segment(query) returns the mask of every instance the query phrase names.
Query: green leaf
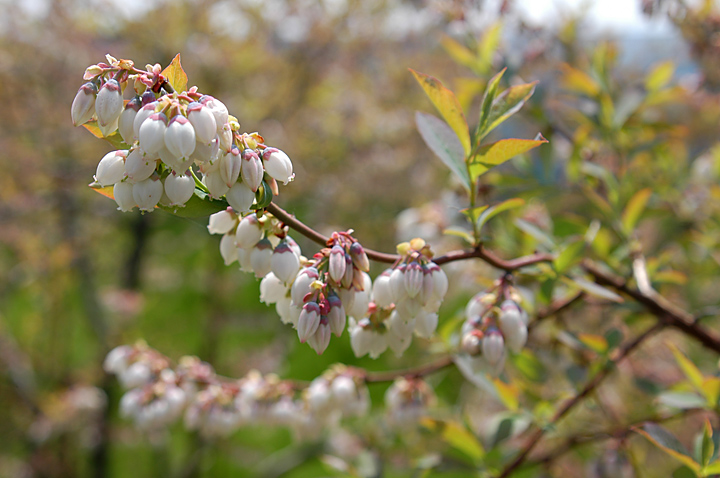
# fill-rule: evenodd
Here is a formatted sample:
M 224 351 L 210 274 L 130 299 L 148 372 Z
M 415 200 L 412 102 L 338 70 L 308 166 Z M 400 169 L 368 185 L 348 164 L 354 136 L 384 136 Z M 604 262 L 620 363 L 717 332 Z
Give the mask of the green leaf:
M 451 227 L 443 230 L 443 234 L 462 238 L 464 240 L 470 244 L 474 244 L 474 240 L 470 231 L 456 227 Z
M 454 61 L 475 71 L 478 67 L 478 57 L 472 51 L 449 36 L 443 36 L 441 39 L 441 45 Z
M 613 302 L 620 303 L 624 302 L 624 299 L 616 293 L 606 288 L 595 283 L 579 277 L 573 277 L 570 281 L 587 293 L 593 296 L 604 299 L 609 300 Z
M 645 79 L 645 87 L 647 91 L 654 92 L 659 90 L 668 85 L 674 75 L 675 69 L 675 64 L 671 61 L 666 61 L 655 65 Z
M 477 178 L 492 168 L 502 164 L 508 160 L 518 155 L 533 149 L 540 145 L 548 142 L 541 134 L 535 139 L 531 140 L 512 138 L 500 140 L 483 146 L 478 151 L 468 162 L 469 167 L 471 184 L 474 184 Z
M 646 188 L 636 192 L 628 202 L 622 214 L 621 222 L 623 230 L 626 235 L 630 235 L 633 231 L 652 193 L 651 188 Z
M 480 144 L 478 139 L 479 133 L 487 126 L 490 116 L 490 112 L 498 91 L 499 83 L 506 70 L 506 67 L 490 79 L 486 87 L 481 104 L 479 120 L 476 132 L 476 144 Z
M 179 52 L 174 58 L 168 67 L 164 69 L 161 73 L 175 90 L 179 93 L 187 90 L 188 79 L 187 75 L 181 65 Z
M 442 421 L 429 418 L 424 418 L 420 421 L 422 425 L 432 431 L 440 431 L 440 435 L 447 444 L 460 451 L 469 457 L 476 463 L 480 461 L 486 452 L 476 436 L 472 433 L 461 423 L 454 421 Z
M 689 359 L 679 350 L 675 344 L 668 342 L 667 345 L 670 349 L 675 359 L 685 376 L 697 391 L 704 394 L 703 385 L 704 379 L 703 375 L 694 363 Z
M 700 465 L 690 457 L 688 452 L 674 435 L 660 425 L 649 422 L 640 427 L 633 427 L 633 430 L 642 435 L 667 454 L 675 458 L 696 473 L 700 471 Z
M 514 365 L 522 374 L 527 379 L 536 383 L 543 383 L 547 378 L 547 370 L 541 361 L 528 349 L 524 348 L 520 353 L 511 355 L 510 359 Z
M 595 97 L 601 90 L 600 86 L 594 79 L 584 72 L 574 68 L 567 64 L 561 65 L 562 74 L 561 83 L 562 87 L 568 90 L 583 94 L 590 97 Z
M 586 347 L 596 352 L 601 354 L 605 354 L 608 350 L 608 343 L 605 337 L 598 335 L 586 333 L 581 333 L 577 335 L 578 340 Z
M 564 272 L 581 260 L 585 247 L 585 243 L 582 239 L 571 242 L 565 246 L 552 263 L 559 275 Z
M 697 478 L 698 474 L 688 467 L 684 465 L 674 471 L 671 478 Z
M 487 208 L 481 213 L 477 219 L 477 223 L 478 231 L 491 219 L 502 212 L 525 205 L 525 200 L 519 198 L 512 198 Z
M 673 408 L 684 409 L 690 409 L 703 408 L 706 404 L 705 400 L 695 392 L 674 392 L 670 391 L 668 392 L 664 392 L 659 395 L 657 399 L 660 404 Z
M 433 115 L 417 112 L 415 117 L 418 130 L 424 141 L 437 157 L 441 159 L 446 166 L 459 178 L 462 185 L 469 191 L 471 186 L 464 160 L 465 156 L 463 148 L 455 134 L 448 126 L 448 125 Z
M 534 93 L 537 82 L 524 84 L 513 86 L 507 89 L 494 99 L 487 115 L 487 118 L 483 120 L 481 129 L 479 130 L 475 141 L 478 143 L 491 131 L 515 113 L 520 110 L 525 103 Z
M 701 469 L 701 474 L 703 477 L 712 476 L 710 475 L 720 474 L 720 460 L 712 463 L 706 466 Z
M 702 392 L 705 397 L 710 408 L 715 408 L 720 398 L 720 378 L 713 376 L 704 377 L 702 385 Z
M 715 450 L 713 440 L 713 434 L 712 427 L 710 421 L 706 418 L 701 440 L 700 453 L 700 462 L 705 468 L 709 463 L 713 456 Z
M 481 72 L 488 72 L 492 66 L 494 56 L 500 43 L 502 30 L 502 23 L 496 22 L 485 31 L 479 44 L 478 52 L 480 63 Z
M 515 226 L 538 241 L 540 243 L 549 249 L 553 249 L 555 246 L 555 241 L 549 235 L 533 224 L 522 219 L 518 218 L 514 222 Z
M 131 147 L 125 143 L 122 137 L 117 130 L 107 137 L 103 136 L 103 135 L 95 120 L 89 122 L 81 125 L 97 138 L 104 139 L 108 141 L 112 146 L 118 150 L 122 149 L 127 150 Z
M 470 136 L 468 126 L 460 105 L 453 92 L 443 86 L 443 84 L 437 79 L 428 75 L 409 69 L 420 84 L 431 101 L 451 128 L 456 134 L 462 146 L 465 155 L 469 154 L 471 150 Z

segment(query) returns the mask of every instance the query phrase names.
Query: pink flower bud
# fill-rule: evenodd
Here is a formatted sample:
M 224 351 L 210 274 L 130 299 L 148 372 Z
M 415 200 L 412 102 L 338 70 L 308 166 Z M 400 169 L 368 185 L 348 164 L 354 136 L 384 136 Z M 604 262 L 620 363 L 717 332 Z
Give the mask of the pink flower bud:
M 472 332 L 465 333 L 461 341 L 461 347 L 462 351 L 469 355 L 473 356 L 477 355 L 481 352 L 482 348 L 482 338 L 477 334 Z
M 499 364 L 503 358 L 504 354 L 504 340 L 502 334 L 496 328 L 490 328 L 486 333 L 482 341 L 482 350 L 483 356 L 488 363 L 492 366 Z
M 346 315 L 345 310 L 341 301 L 336 295 L 330 295 L 328 298 L 330 309 L 327 315 L 331 331 L 338 337 L 341 335 L 345 327 L 346 319 Z
M 194 128 L 197 139 L 198 142 L 207 145 L 217 136 L 217 125 L 213 113 L 199 102 L 193 102 L 188 105 L 187 110 L 188 114 L 187 115 L 188 119 Z
M 117 150 L 107 154 L 99 161 L 94 179 L 103 186 L 107 186 L 112 185 L 122 180 L 125 176 L 125 161 L 128 151 L 124 150 Z
M 262 181 L 264 172 L 262 167 L 262 163 L 257 154 L 253 151 L 248 149 L 243 152 L 242 157 L 242 163 L 241 174 L 243 182 L 255 193 L 262 183 Z
M 410 298 L 416 297 L 422 288 L 423 284 L 423 274 L 422 267 L 416 262 L 412 262 L 407 267 L 404 274 L 404 283 L 407 294 Z
M 297 327 L 298 336 L 301 343 L 306 342 L 317 330 L 320 324 L 320 308 L 316 302 L 308 302 L 302 307 L 302 311 L 298 320 Z
M 95 100 L 95 110 L 98 120 L 99 126 L 106 126 L 115 122 L 119 117 L 123 110 L 123 101 L 121 88 L 119 84 L 116 80 L 112 79 L 106 82 L 100 89 Z
M 327 319 L 321 321 L 315 333 L 308 338 L 308 344 L 315 350 L 318 355 L 321 355 L 328 347 L 331 336 L 331 331 L 330 327 L 327 322 Z
M 242 163 L 239 148 L 232 148 L 229 152 L 221 157 L 219 161 L 219 170 L 221 177 L 229 189 L 236 183 L 240 175 Z
M 132 211 L 136 204 L 136 202 L 133 197 L 133 184 L 126 181 L 122 181 L 115 184 L 113 190 L 113 197 L 118 205 L 118 209 L 124 212 Z
M 290 284 L 296 276 L 300 267 L 299 258 L 286 242 L 280 242 L 273 252 L 271 262 L 271 268 L 274 274 L 285 284 Z
M 89 121 L 95 113 L 95 104 L 97 92 L 96 84 L 89 82 L 82 85 L 79 89 L 73 101 L 71 108 L 71 115 L 74 126 L 79 126 Z
M 153 113 L 141 124 L 139 131 L 139 145 L 146 155 L 157 155 L 165 145 L 165 141 L 164 137 L 167 129 L 167 116 L 163 113 Z
M 292 162 L 286 153 L 276 148 L 266 148 L 263 152 L 264 167 L 269 176 L 286 184 L 294 178 Z
M 225 210 L 212 214 L 209 218 L 209 224 L 207 227 L 210 234 L 225 234 L 233 230 L 237 224 L 237 216 L 229 211 Z
M 369 272 L 369 268 L 370 266 L 368 258 L 362 246 L 359 242 L 354 242 L 351 246 L 349 250 L 350 255 L 352 259 L 353 263 L 358 270 L 365 272 Z
M 194 151 L 196 144 L 195 131 L 188 119 L 181 115 L 176 115 L 169 123 L 164 135 L 164 142 L 166 147 L 172 154 L 181 159 L 189 158 Z
M 253 205 L 255 198 L 255 194 L 242 182 L 235 182 L 230 189 L 226 192 L 225 196 L 228 203 L 236 212 L 249 212 L 252 205 Z
M 165 192 L 170 200 L 170 206 L 184 206 L 187 201 L 193 196 L 195 189 L 195 184 L 194 180 L 190 174 L 184 173 L 178 174 L 173 172 L 167 176 L 164 183 Z
M 158 104 L 156 101 L 154 101 L 143 106 L 137 113 L 133 122 L 133 136 L 135 140 L 139 139 L 139 131 L 141 126 L 145 120 L 155 113 L 155 109 Z
M 331 249 L 328 260 L 328 270 L 330 279 L 339 284 L 342 280 L 345 274 L 346 268 L 345 251 L 343 247 L 336 244 Z
M 261 278 L 271 272 L 271 263 L 273 252 L 272 245 L 268 239 L 262 239 L 253 247 L 250 258 L 250 264 L 257 278 Z
M 263 235 L 262 227 L 255 214 L 251 214 L 242 218 L 238 226 L 236 234 L 236 242 L 239 247 L 246 249 L 252 248 L 256 244 L 262 239 Z
M 159 179 L 151 177 L 142 181 L 138 182 L 133 185 L 133 197 L 141 211 L 152 212 L 159 201 L 163 193 L 163 187 L 162 183 Z
M 124 110 L 120 116 L 118 127 L 119 132 L 126 144 L 131 145 L 135 142 L 134 131 L 134 121 L 141 106 L 140 98 L 136 97 L 127 102 Z
M 300 270 L 293 283 L 291 289 L 291 295 L 292 303 L 298 306 L 302 305 L 304 297 L 312 291 L 311 285 L 319 276 L 318 270 L 313 267 L 307 267 Z

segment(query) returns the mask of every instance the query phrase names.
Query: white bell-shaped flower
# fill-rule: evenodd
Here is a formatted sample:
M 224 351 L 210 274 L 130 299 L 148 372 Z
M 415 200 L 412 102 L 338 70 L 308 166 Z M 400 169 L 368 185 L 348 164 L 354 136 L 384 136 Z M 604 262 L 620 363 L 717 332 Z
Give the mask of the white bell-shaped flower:
M 286 184 L 294 178 L 292 162 L 286 153 L 276 148 L 266 148 L 263 152 L 264 168 L 270 177 Z
M 226 106 L 219 100 L 209 95 L 205 95 L 200 98 L 199 102 L 209 110 L 213 115 L 215 119 L 218 130 L 225 124 L 228 122 L 229 116 L 228 110 Z
M 282 242 L 273 250 L 271 261 L 271 268 L 273 273 L 285 284 L 290 284 L 296 276 L 300 267 L 300 263 L 299 258 L 287 243 Z
M 209 218 L 209 223 L 207 227 L 210 234 L 225 234 L 233 230 L 238 225 L 238 217 L 231 211 L 225 210 L 212 214 Z
M 283 299 L 286 295 L 288 290 L 285 284 L 272 272 L 270 272 L 264 277 L 260 283 L 260 300 L 268 305 L 276 303 Z
M 502 361 L 504 356 L 504 339 L 500 331 L 494 328 L 489 328 L 482 340 L 482 354 L 486 361 L 492 366 L 496 365 Z
M 241 174 L 243 182 L 255 193 L 262 183 L 262 181 L 264 172 L 261 161 L 257 154 L 253 151 L 248 149 L 242 153 L 242 163 Z
M 221 177 L 229 189 L 237 182 L 240 175 L 242 162 L 239 148 L 232 148 L 229 152 L 221 157 L 219 161 L 219 172 Z
M 238 259 L 238 251 L 234 241 L 234 235 L 229 233 L 223 235 L 220 242 L 220 252 L 224 262 L 226 266 L 230 265 Z
M 316 331 L 313 335 L 309 337 L 307 341 L 308 343 L 318 355 L 321 355 L 327 348 L 329 344 L 331 336 L 331 330 L 329 325 L 326 319 L 320 321 L 320 323 Z
M 139 148 L 137 148 L 130 151 L 126 158 L 124 166 L 127 177 L 133 181 L 138 182 L 149 178 L 155 170 L 157 164 L 155 159 L 150 159 L 144 156 Z
M 215 117 L 211 111 L 199 102 L 192 102 L 187 106 L 188 119 L 194 128 L 197 140 L 201 144 L 209 145 L 212 140 L 217 136 L 217 125 L 215 119 Z
M 119 118 L 118 129 L 121 136 L 126 144 L 131 145 L 135 142 L 134 131 L 134 122 L 141 107 L 141 103 L 139 98 L 135 97 L 128 102 L 125 106 L 125 108 Z
M 176 115 L 170 121 L 164 134 L 164 141 L 167 148 L 171 153 L 182 160 L 189 159 L 196 147 L 196 140 L 195 129 L 185 116 L 181 115 Z
M 298 320 L 297 327 L 298 336 L 302 344 L 309 339 L 317 330 L 320 324 L 320 308 L 316 302 L 309 302 L 304 304 Z
M 137 204 L 133 196 L 133 184 L 127 181 L 122 181 L 115 184 L 113 190 L 113 197 L 118 205 L 118 209 L 124 212 L 130 212 Z
M 337 295 L 329 295 L 328 300 L 330 307 L 327 316 L 331 331 L 338 337 L 341 335 L 345 327 L 346 321 L 346 312 L 341 301 Z
M 99 161 L 94 179 L 103 186 L 113 185 L 122 180 L 125 176 L 125 159 L 127 156 L 127 150 L 117 150 L 107 154 Z
M 229 205 L 237 212 L 249 212 L 252 205 L 253 205 L 255 198 L 255 194 L 242 182 L 235 182 L 229 190 L 224 194 Z
M 133 184 L 133 197 L 141 211 L 152 212 L 159 201 L 163 193 L 163 183 L 156 177 L 152 177 Z
M 219 198 L 226 194 L 230 189 L 226 183 L 223 179 L 219 169 L 214 169 L 203 176 L 202 182 L 206 185 L 210 194 L 213 198 Z
M 318 279 L 319 275 L 318 270 L 313 267 L 305 267 L 298 273 L 291 287 L 291 298 L 293 303 L 297 306 L 302 306 L 304 297 L 313 290 L 312 287 L 312 283 Z
M 133 136 L 134 140 L 139 140 L 139 131 L 141 126 L 147 118 L 154 114 L 158 103 L 155 101 L 149 103 L 145 105 L 141 108 L 136 115 L 133 122 Z
M 71 115 L 74 126 L 79 126 L 89 121 L 95 113 L 95 103 L 97 92 L 96 84 L 89 82 L 82 85 L 79 89 L 73 101 L 71 108 Z
M 166 146 L 165 139 L 165 133 L 167 129 L 167 116 L 163 113 L 153 113 L 141 124 L 139 131 L 139 146 L 146 155 L 158 155 L 162 148 Z
M 263 229 L 255 213 L 242 218 L 238 226 L 236 234 L 236 242 L 239 247 L 247 249 L 251 248 L 261 240 L 263 235 Z
M 254 273 L 257 278 L 262 278 L 270 272 L 271 272 L 271 263 L 273 252 L 272 246 L 269 240 L 265 239 L 261 239 L 252 249 L 250 257 L 250 264 Z
M 114 79 L 110 79 L 100 88 L 95 101 L 95 110 L 98 120 L 98 125 L 102 127 L 112 124 L 117 121 L 123 110 L 123 101 L 121 88 L 119 83 Z
M 188 172 L 184 173 L 179 173 L 171 172 L 166 178 L 164 184 L 166 194 L 170 200 L 170 206 L 184 206 L 187 201 L 193 196 L 195 189 L 195 183 L 193 178 Z

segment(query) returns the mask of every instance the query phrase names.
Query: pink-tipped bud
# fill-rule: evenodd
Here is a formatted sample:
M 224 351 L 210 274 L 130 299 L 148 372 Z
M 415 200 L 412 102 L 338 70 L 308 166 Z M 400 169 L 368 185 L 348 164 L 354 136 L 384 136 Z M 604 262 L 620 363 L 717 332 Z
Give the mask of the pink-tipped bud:
M 476 333 L 476 331 L 471 331 L 464 335 L 461 341 L 461 347 L 462 351 L 469 355 L 474 356 L 480 354 L 482 350 L 482 340 L 483 338 L 482 333 Z
M 369 272 L 369 268 L 370 266 L 368 258 L 362 246 L 359 242 L 354 242 L 351 246 L 349 250 L 353 263 L 355 267 L 364 272 Z
M 138 182 L 133 185 L 133 197 L 141 211 L 152 212 L 159 201 L 163 193 L 163 183 L 156 177 L 152 177 L 139 182 Z
M 308 338 L 308 344 L 315 350 L 318 355 L 321 355 L 328 347 L 331 336 L 331 330 L 327 320 L 327 318 L 323 318 L 320 323 L 315 333 Z
M 127 156 L 124 167 L 125 167 L 125 173 L 132 181 L 137 182 L 144 180 L 150 177 L 155 170 L 156 169 L 157 161 L 153 159 L 148 159 L 144 157 L 140 149 L 133 149 Z
M 406 267 L 403 263 L 394 269 L 393 269 L 390 275 L 389 282 L 392 294 L 393 302 L 397 304 L 402 301 L 408 297 L 407 292 L 405 286 L 405 280 L 404 275 Z
M 183 115 L 176 115 L 169 123 L 164 135 L 164 141 L 167 148 L 172 154 L 181 159 L 190 158 L 196 146 L 196 142 L 195 131 L 192 124 Z
M 95 106 L 97 91 L 96 84 L 89 82 L 82 85 L 79 89 L 73 101 L 71 108 L 71 116 L 74 126 L 79 126 L 89 121 L 95 113 Z
M 213 113 L 207 108 L 199 102 L 192 102 L 187 106 L 188 119 L 195 129 L 196 138 L 199 143 L 209 145 L 212 140 L 217 136 L 217 125 Z
M 330 295 L 328 298 L 330 308 L 327 315 L 331 331 L 338 337 L 341 335 L 345 327 L 346 319 L 346 314 L 341 300 L 335 295 Z
M 229 205 L 237 212 L 249 212 L 251 207 L 254 203 L 255 195 L 243 182 L 235 182 L 232 186 L 225 194 L 226 199 Z
M 286 153 L 276 148 L 266 148 L 263 152 L 264 167 L 269 176 L 286 184 L 294 178 L 292 162 Z
M 225 234 L 234 230 L 237 225 L 237 215 L 228 210 L 224 210 L 213 214 L 209 218 L 208 232 L 211 234 Z
M 309 339 L 317 330 L 320 324 L 320 306 L 315 302 L 308 302 L 302 307 L 302 311 L 298 320 L 297 327 L 298 336 L 302 344 Z
M 112 79 L 106 82 L 100 89 L 95 100 L 95 110 L 98 120 L 99 126 L 106 126 L 114 123 L 119 117 L 123 110 L 123 101 L 121 88 L 119 84 L 116 80 Z
M 254 214 L 243 217 L 238 226 L 236 234 L 236 242 L 239 248 L 250 249 L 261 240 L 263 236 L 263 231 L 262 226 L 259 222 L 257 216 Z
M 127 156 L 128 150 L 117 150 L 107 154 L 99 161 L 94 179 L 103 186 L 113 185 L 122 180 L 125 176 L 125 159 Z
M 158 155 L 165 145 L 165 133 L 167 129 L 167 116 L 163 113 L 153 113 L 141 124 L 139 131 L 139 145 L 145 154 L 150 155 Z
M 141 101 L 139 97 L 135 97 L 126 104 L 125 108 L 120 116 L 118 127 L 119 132 L 126 144 L 131 145 L 135 142 L 134 131 L 134 121 L 141 107 Z
M 423 284 L 423 274 L 422 267 L 416 262 L 412 262 L 407 267 L 404 274 L 404 283 L 407 294 L 410 298 L 416 297 L 422 288 Z
M 247 149 L 242 154 L 242 163 L 241 174 L 243 182 L 255 193 L 262 183 L 263 175 L 264 173 L 261 160 L 260 159 L 255 151 Z
M 257 278 L 261 278 L 268 274 L 271 270 L 273 250 L 272 245 L 268 239 L 262 239 L 252 248 L 250 259 L 250 265 Z
M 328 260 L 328 270 L 330 278 L 336 283 L 340 283 L 344 277 L 346 268 L 345 251 L 343 247 L 336 244 L 331 249 Z
M 294 252 L 287 243 L 281 242 L 275 249 L 272 254 L 271 265 L 272 272 L 285 284 L 290 284 L 296 276 L 300 267 L 299 257 Z
M 113 190 L 113 196 L 117 204 L 120 211 L 127 212 L 131 211 L 136 206 L 136 202 L 133 197 L 133 184 L 126 181 L 122 181 L 115 184 Z
M 344 256 L 345 260 L 345 271 L 341 282 L 342 288 L 349 289 L 355 285 L 356 290 L 362 290 L 363 285 L 361 280 L 360 271 L 357 271 L 353 266 L 352 260 L 349 254 L 345 252 Z
M 155 100 L 152 102 L 144 105 L 137 113 L 133 122 L 133 136 L 134 140 L 139 139 L 139 131 L 141 126 L 145 120 L 155 113 L 155 110 L 158 104 Z
M 228 122 L 229 115 L 227 107 L 220 101 L 213 97 L 209 95 L 205 95 L 200 98 L 199 102 L 209 110 L 213 114 L 218 130 L 218 134 L 221 127 Z
M 242 165 L 241 154 L 239 148 L 232 148 L 229 152 L 221 157 L 219 163 L 219 170 L 221 177 L 229 189 L 236 183 L 240 175 Z
M 430 299 L 438 301 L 442 301 L 447 292 L 448 288 L 448 281 L 447 276 L 443 270 L 437 264 L 430 262 L 427 266 L 431 273 L 433 280 L 434 286 L 433 284 L 432 297 Z
M 513 352 L 518 353 L 526 343 L 528 334 L 527 327 L 523 320 L 520 307 L 514 301 L 506 300 L 501 306 L 501 312 L 499 318 L 499 325 L 508 347 Z
M 195 189 L 195 182 L 191 175 L 187 173 L 177 173 L 173 172 L 167 176 L 164 183 L 165 192 L 170 201 L 170 205 L 184 207 L 185 203 L 193 196 Z

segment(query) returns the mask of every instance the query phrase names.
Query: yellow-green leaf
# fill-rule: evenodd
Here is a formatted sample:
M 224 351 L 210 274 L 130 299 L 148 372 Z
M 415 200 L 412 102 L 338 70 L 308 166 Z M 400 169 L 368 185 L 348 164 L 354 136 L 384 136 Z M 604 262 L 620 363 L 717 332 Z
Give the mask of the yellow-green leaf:
M 428 75 L 410 69 L 411 72 L 422 87 L 429 98 L 441 115 L 456 134 L 461 144 L 466 155 L 470 153 L 471 147 L 470 136 L 467 123 L 458 100 L 450 90 L 444 87 L 442 83 L 437 79 Z
M 484 33 L 479 45 L 479 55 L 481 62 L 481 68 L 483 73 L 489 72 L 493 62 L 493 58 L 500 43 L 502 30 L 502 24 L 498 22 L 490 26 Z
M 470 244 L 473 244 L 474 242 L 471 232 L 466 230 L 454 227 L 450 227 L 443 230 L 443 234 L 453 236 L 459 237 L 461 238 Z
M 595 97 L 600 91 L 600 86 L 594 79 L 584 72 L 574 68 L 567 64 L 561 65 L 562 75 L 561 84 L 565 89 L 584 94 L 590 97 Z
M 701 469 L 701 474 L 704 478 L 705 477 L 713 475 L 720 474 L 720 460 L 718 460 L 706 466 Z
M 107 140 L 111 145 L 117 149 L 129 149 L 130 147 L 124 141 L 122 137 L 117 130 L 108 136 L 103 136 L 103 135 L 100 129 L 97 125 L 97 122 L 93 120 L 89 122 L 81 125 L 86 129 L 92 134 L 96 137 L 102 139 Z
M 432 115 L 419 112 L 416 112 L 416 125 L 420 134 L 427 145 L 435 154 L 458 178 L 463 186 L 469 191 L 471 186 L 464 159 L 465 155 L 462 147 L 457 137 L 445 122 Z
M 581 259 L 586 245 L 584 240 L 576 240 L 566 245 L 558 255 L 553 262 L 555 269 L 558 273 L 562 273 L 577 263 Z
M 587 347 L 592 350 L 598 353 L 603 354 L 607 352 L 608 348 L 608 343 L 605 337 L 598 335 L 586 333 L 580 333 L 577 337 L 580 342 Z
M 472 223 L 476 223 L 482 213 L 489 208 L 489 205 L 484 205 L 482 206 L 478 206 L 474 208 L 466 208 L 459 211 L 466 216 Z
M 671 61 L 664 61 L 654 66 L 645 79 L 645 86 L 647 91 L 652 92 L 657 91 L 668 85 L 674 74 L 675 70 L 675 64 Z
M 688 279 L 687 275 L 682 272 L 674 270 L 664 270 L 652 274 L 652 280 L 653 282 L 674 284 L 678 285 L 682 285 L 686 284 Z
M 179 93 L 187 90 L 188 79 L 187 75 L 181 65 L 179 52 L 174 58 L 168 67 L 163 70 L 161 74 L 165 77 L 172 87 Z
M 489 111 L 477 135 L 476 142 L 478 143 L 491 131 L 519 110 L 532 95 L 538 82 L 524 84 L 513 86 L 505 90 L 493 100 Z
M 515 384 L 508 384 L 497 378 L 493 378 L 492 381 L 495 387 L 499 398 L 508 410 L 516 411 L 519 406 L 519 396 L 520 390 Z
M 676 361 L 688 380 L 698 392 L 704 394 L 703 386 L 704 378 L 702 374 L 695 364 L 680 351 L 675 344 L 668 342 L 667 345 L 673 354 Z
M 652 443 L 669 455 L 675 458 L 697 473 L 701 470 L 701 465 L 692 459 L 677 438 L 664 428 L 657 424 L 648 422 L 641 427 L 633 427 L 633 430 L 645 437 Z
M 461 423 L 454 421 L 442 421 L 426 417 L 420 420 L 422 426 L 434 432 L 439 430 L 442 438 L 447 444 L 460 451 L 469 457 L 475 462 L 479 462 L 485 454 L 484 448 L 476 436 L 472 433 Z
M 636 192 L 628 202 L 622 214 L 621 221 L 624 233 L 630 235 L 635 227 L 652 193 L 651 188 L 646 188 Z
M 702 393 L 706 399 L 709 407 L 714 408 L 717 404 L 719 398 L 720 400 L 720 378 L 713 376 L 709 376 L 704 378 L 702 385 Z
M 710 422 L 706 417 L 705 423 L 703 428 L 703 432 L 701 440 L 700 453 L 700 462 L 703 467 L 707 466 L 710 462 L 714 453 L 715 449 L 713 439 L 713 432 L 712 427 Z
M 539 134 L 537 139 L 530 140 L 513 138 L 500 140 L 496 142 L 488 144 L 479 149 L 478 153 L 469 160 L 469 167 L 471 184 L 474 184 L 477 178 L 493 167 L 497 166 L 518 155 L 533 149 L 542 144 L 549 142 Z
M 522 206 L 526 202 L 521 198 L 512 198 L 487 208 L 481 213 L 477 219 L 477 226 L 479 230 L 492 218 L 504 211 Z
M 441 40 L 441 45 L 454 61 L 475 71 L 478 66 L 478 58 L 476 54 L 469 49 L 452 38 L 448 36 L 443 36 Z

